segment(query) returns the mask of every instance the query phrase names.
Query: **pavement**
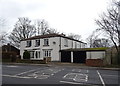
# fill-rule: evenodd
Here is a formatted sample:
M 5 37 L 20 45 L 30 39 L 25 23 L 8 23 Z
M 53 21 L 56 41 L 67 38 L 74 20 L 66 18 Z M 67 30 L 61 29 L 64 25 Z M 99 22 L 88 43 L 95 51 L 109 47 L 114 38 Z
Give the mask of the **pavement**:
M 73 63 L 67 63 L 61 62 L 63 63 L 59 62 L 50 62 L 46 64 L 40 64 L 26 63 L 3 63 L 1 64 L 6 64 L 19 65 L 35 65 L 48 66 L 57 66 L 55 65 L 60 66 L 68 66 L 73 67 L 71 66 L 75 67 L 74 66 L 82 68 L 95 69 L 99 69 L 103 70 L 101 69 L 106 70 L 118 70 L 119 72 L 120 68 L 110 67 L 100 67 L 86 66 L 85 64 Z

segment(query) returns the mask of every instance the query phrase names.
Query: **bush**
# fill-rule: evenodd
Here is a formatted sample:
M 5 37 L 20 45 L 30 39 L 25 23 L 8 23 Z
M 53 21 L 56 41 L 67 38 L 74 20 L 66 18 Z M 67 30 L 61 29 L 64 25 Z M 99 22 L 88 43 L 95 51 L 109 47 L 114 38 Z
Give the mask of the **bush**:
M 25 50 L 23 54 L 23 59 L 30 59 L 30 55 L 29 51 Z

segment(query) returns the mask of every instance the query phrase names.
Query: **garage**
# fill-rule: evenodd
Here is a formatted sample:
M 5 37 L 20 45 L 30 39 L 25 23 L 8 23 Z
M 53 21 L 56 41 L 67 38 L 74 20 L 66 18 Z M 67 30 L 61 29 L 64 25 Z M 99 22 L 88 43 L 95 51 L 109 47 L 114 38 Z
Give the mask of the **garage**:
M 73 63 L 85 63 L 86 61 L 86 51 L 73 51 Z
M 103 58 L 104 60 L 106 53 L 106 49 L 108 48 L 82 48 L 80 49 L 71 49 L 61 50 L 61 62 L 69 62 L 76 63 L 80 63 L 92 66 L 99 66 L 103 65 Z
M 61 51 L 61 62 L 71 62 L 71 51 Z
M 85 63 L 86 61 L 86 51 L 72 51 L 66 50 L 62 50 L 61 53 L 61 62 L 67 62 L 80 63 Z

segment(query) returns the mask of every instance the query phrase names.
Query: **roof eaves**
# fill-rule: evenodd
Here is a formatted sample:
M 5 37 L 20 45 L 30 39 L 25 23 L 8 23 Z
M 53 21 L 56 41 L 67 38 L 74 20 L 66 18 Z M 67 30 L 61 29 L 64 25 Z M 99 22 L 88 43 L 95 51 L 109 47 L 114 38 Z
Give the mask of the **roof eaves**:
M 81 41 L 71 38 L 61 35 L 57 34 L 47 34 L 45 35 L 33 36 L 33 37 L 21 40 L 22 41 L 31 40 L 35 39 L 44 38 L 57 37 L 61 37 L 65 38 L 79 42 L 86 44 L 88 44 Z

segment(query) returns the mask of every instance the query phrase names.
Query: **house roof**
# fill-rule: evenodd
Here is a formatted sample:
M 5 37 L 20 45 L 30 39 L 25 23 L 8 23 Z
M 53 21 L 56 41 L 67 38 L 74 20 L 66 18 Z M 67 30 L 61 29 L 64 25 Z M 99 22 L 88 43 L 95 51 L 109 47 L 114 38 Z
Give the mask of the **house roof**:
M 101 47 L 99 48 L 79 48 L 75 49 L 77 48 L 71 49 L 66 49 L 60 51 L 105 51 L 109 48 L 105 47 Z
M 46 38 L 57 37 L 61 37 L 65 38 L 79 42 L 86 44 L 88 44 L 81 41 L 71 38 L 65 36 L 60 34 L 47 34 L 45 35 L 34 36 L 26 39 L 20 40 L 23 41 L 30 40 L 39 39 Z
M 9 44 L 5 45 L 4 45 L 0 48 L 2 48 L 2 52 L 6 51 L 6 50 L 10 52 L 17 52 L 19 55 L 20 50 L 17 48 Z

